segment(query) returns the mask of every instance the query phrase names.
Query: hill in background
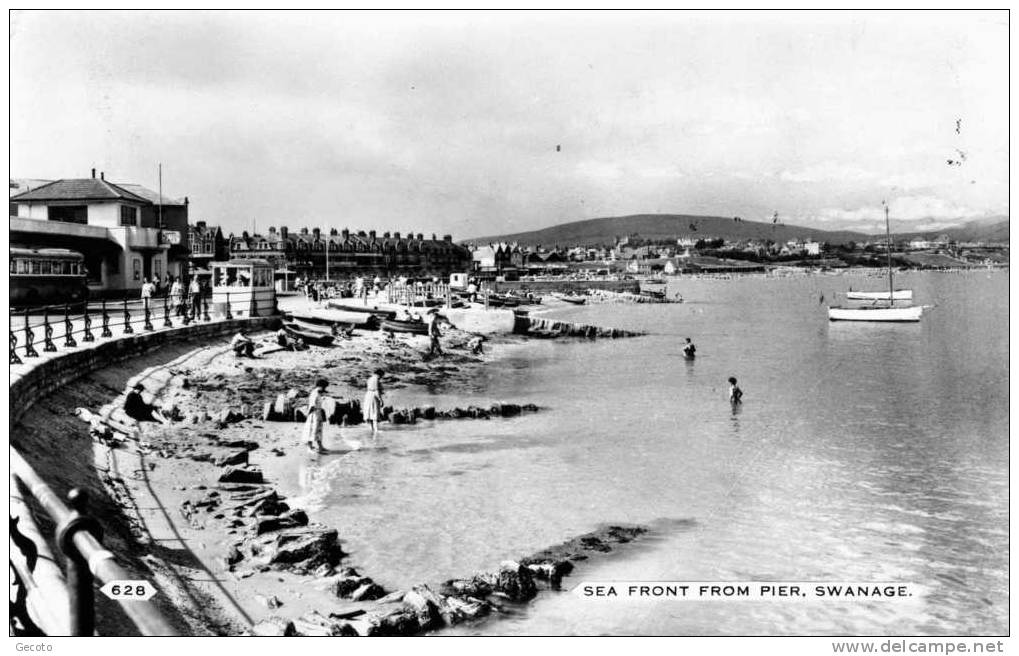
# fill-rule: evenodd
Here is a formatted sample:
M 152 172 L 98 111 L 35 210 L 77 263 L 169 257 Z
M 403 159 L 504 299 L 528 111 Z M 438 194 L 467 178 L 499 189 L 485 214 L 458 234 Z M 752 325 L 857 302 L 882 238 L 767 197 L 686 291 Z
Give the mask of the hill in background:
M 833 244 L 866 241 L 869 237 L 863 233 L 847 231 L 828 231 L 789 225 L 740 220 L 729 217 L 660 214 L 643 215 L 591 219 L 566 223 L 534 231 L 483 237 L 463 241 L 469 243 L 516 242 L 522 246 L 542 245 L 546 247 L 582 245 L 586 246 L 613 245 L 615 238 L 635 234 L 644 239 L 670 239 L 685 238 L 698 239 L 721 238 L 730 241 L 755 239 L 762 240 L 770 239 L 780 243 L 795 239 L 823 242 L 827 241 Z
M 941 235 L 947 235 L 952 239 L 958 242 L 1008 243 L 1009 239 L 1009 218 L 1005 216 L 993 216 L 965 222 L 958 226 L 944 229 L 912 232 L 902 232 L 894 233 L 895 239 L 935 239 Z
M 644 214 L 618 217 L 599 218 L 565 223 L 534 231 L 488 236 L 465 240 L 461 243 L 485 244 L 499 242 L 515 242 L 523 246 L 587 246 L 612 245 L 617 237 L 636 235 L 643 239 L 666 240 L 681 238 L 701 239 L 720 238 L 730 241 L 757 239 L 783 243 L 790 240 L 811 240 L 822 243 L 839 244 L 880 240 L 885 236 L 852 231 L 829 231 L 779 223 L 737 220 L 732 217 L 723 217 L 667 214 Z M 892 233 L 895 239 L 927 238 L 932 239 L 944 234 L 957 241 L 1008 242 L 1009 221 L 1007 216 L 997 216 L 966 222 L 956 227 L 927 231 Z

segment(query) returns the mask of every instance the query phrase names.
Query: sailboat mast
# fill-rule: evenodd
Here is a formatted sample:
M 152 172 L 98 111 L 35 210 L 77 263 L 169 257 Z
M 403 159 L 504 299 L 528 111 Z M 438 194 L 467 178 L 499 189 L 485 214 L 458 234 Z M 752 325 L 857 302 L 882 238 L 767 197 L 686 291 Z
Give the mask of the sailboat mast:
M 892 244 L 890 235 L 889 209 L 886 201 L 883 201 L 886 220 L 886 246 L 888 271 L 889 293 L 889 304 L 894 305 L 894 291 L 892 271 L 892 265 L 891 254 Z

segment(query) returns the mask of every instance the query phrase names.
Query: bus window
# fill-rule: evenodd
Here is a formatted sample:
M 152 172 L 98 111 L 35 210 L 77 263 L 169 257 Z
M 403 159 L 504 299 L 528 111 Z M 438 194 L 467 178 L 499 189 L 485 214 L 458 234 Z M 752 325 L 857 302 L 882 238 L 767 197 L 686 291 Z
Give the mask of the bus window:
M 23 259 L 19 259 L 17 262 L 17 273 L 22 274 L 27 274 L 29 271 L 29 262 Z
M 10 270 L 10 274 L 15 274 L 17 271 L 17 267 L 18 261 L 14 259 L 11 259 L 9 264 Z
M 41 273 L 41 265 L 40 261 L 36 260 L 29 261 L 30 269 L 30 273 L 37 275 Z

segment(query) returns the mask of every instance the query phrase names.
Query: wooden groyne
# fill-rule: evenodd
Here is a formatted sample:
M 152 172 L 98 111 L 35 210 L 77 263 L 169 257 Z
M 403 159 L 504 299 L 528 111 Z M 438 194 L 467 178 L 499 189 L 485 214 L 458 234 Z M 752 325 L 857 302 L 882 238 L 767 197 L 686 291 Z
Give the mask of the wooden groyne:
M 536 337 L 554 338 L 559 337 L 579 337 L 591 339 L 598 338 L 617 338 L 642 336 L 647 333 L 614 328 L 610 328 L 560 321 L 536 317 L 518 316 L 515 321 L 514 328 L 514 333 Z

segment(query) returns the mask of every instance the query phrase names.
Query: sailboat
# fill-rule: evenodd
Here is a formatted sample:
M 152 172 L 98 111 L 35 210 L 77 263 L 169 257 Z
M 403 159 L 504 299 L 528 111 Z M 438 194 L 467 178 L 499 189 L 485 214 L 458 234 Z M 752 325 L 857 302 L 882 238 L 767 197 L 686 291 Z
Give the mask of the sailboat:
M 891 257 L 891 251 L 892 245 L 890 235 L 889 210 L 886 202 L 884 204 L 886 223 L 888 282 L 888 292 L 876 292 L 877 297 L 867 296 L 862 300 L 872 300 L 874 304 L 867 306 L 853 307 L 831 306 L 827 309 L 829 321 L 911 322 L 916 322 L 920 320 L 923 310 L 923 306 L 906 305 L 902 306 L 895 306 L 895 300 L 902 298 L 906 300 L 912 300 L 912 290 L 894 290 Z M 863 294 L 850 292 L 846 298 L 855 298 L 851 294 Z M 878 301 L 884 301 L 888 305 L 879 305 Z

